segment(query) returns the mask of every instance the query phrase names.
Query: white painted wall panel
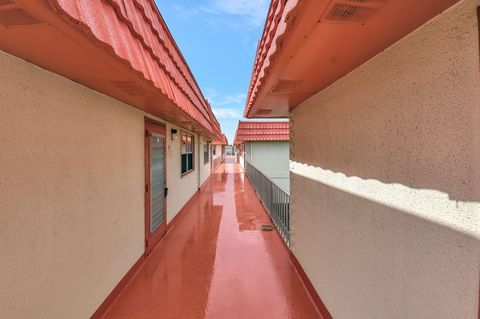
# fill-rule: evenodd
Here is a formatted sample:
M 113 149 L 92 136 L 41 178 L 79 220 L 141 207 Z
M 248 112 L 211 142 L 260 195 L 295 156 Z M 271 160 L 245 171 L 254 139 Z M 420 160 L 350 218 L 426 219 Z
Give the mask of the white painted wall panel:
M 246 158 L 249 162 L 274 182 L 274 183 L 287 192 L 289 192 L 290 188 L 289 165 L 289 141 L 265 141 L 259 142 L 247 142 L 245 147 L 246 151 Z

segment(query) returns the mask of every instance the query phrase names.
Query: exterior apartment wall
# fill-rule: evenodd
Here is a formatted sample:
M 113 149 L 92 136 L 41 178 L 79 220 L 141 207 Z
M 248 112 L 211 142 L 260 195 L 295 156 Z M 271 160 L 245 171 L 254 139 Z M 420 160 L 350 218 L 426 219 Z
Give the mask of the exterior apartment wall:
M 213 146 L 215 149 L 215 154 L 212 153 L 212 157 L 213 167 L 216 168 L 215 166 L 218 166 L 221 162 L 224 155 L 222 151 L 222 145 L 215 145 Z
M 0 51 L 0 110 L 0 252 L 0 280 L 4 288 L 0 294 L 0 307 L 4 318 L 88 318 L 96 309 L 122 277 L 142 254 L 144 246 L 144 150 L 143 115 L 122 104 Z
M 210 157 L 208 162 L 206 164 L 204 161 L 205 157 L 204 156 L 204 142 L 208 141 L 208 139 L 201 137 L 200 140 L 200 146 L 201 150 L 199 155 L 200 163 L 200 182 L 199 186 L 203 185 L 210 175 L 211 172 L 212 158 L 210 154 L 211 153 L 210 148 L 210 144 L 207 150 L 207 156 L 209 156 Z
M 246 142 L 246 157 L 249 162 L 269 178 L 277 185 L 285 191 L 289 193 L 290 189 L 289 162 L 289 141 L 266 141 L 264 142 Z
M 212 154 L 212 159 L 215 160 L 218 158 L 222 157 L 223 153 L 222 155 L 222 145 L 214 145 L 215 149 L 215 155 Z
M 480 235 L 480 92 L 479 52 L 476 8 L 480 0 L 461 2 L 304 103 L 291 114 L 292 146 L 292 187 L 293 247 L 295 253 L 333 317 L 345 319 L 406 318 L 450 318 L 477 319 L 479 309 Z
M 167 168 L 167 185 L 168 189 L 167 206 L 167 223 L 171 222 L 174 217 L 179 213 L 182 208 L 195 193 L 198 189 L 199 182 L 198 155 L 199 157 L 198 146 L 198 135 L 194 134 L 169 123 L 164 122 L 166 126 L 167 137 L 166 138 L 167 148 L 166 152 Z M 195 140 L 194 155 L 195 159 L 193 171 L 187 174 L 182 176 L 181 171 L 181 145 L 180 132 L 183 131 L 193 135 Z M 178 137 L 174 140 L 171 139 L 171 128 L 177 129 Z M 160 119 L 148 116 L 159 121 L 163 121 Z
M 144 252 L 144 113 L 94 91 L 0 51 L 0 211 L 0 281 L 5 288 L 0 293 L 0 307 L 3 318 L 89 318 L 120 280 Z M 170 190 L 168 201 L 168 221 L 172 218 L 197 190 L 198 182 L 196 172 L 180 178 L 180 140 L 171 141 L 170 130 L 173 126 L 167 123 L 167 177 Z

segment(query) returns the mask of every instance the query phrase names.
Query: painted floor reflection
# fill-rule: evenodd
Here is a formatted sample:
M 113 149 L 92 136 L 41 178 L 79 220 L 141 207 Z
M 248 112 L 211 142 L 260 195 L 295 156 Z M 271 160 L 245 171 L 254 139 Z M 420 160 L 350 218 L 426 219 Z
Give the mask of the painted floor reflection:
M 270 222 L 254 191 L 246 179 L 239 165 L 234 163 L 232 158 L 227 158 L 226 163 L 221 165 L 200 193 L 149 257 L 133 279 L 106 313 L 104 318 L 245 318 L 253 319 L 262 318 L 321 318 L 290 261 L 289 254 L 277 232 L 263 232 L 259 230 L 262 225 Z

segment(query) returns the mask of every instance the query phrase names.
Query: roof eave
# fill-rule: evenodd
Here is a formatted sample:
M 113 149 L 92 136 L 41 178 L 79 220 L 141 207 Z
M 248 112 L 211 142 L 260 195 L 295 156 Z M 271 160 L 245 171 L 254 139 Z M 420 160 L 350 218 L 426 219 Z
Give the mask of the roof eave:
M 8 10 L 17 9 L 34 18 L 35 22 L 21 27 L 0 28 L 0 49 L 26 60 L 81 84 L 146 112 L 199 134 L 215 138 L 216 134 L 206 108 L 202 103 L 187 102 L 182 106 L 178 105 L 175 99 L 182 99 L 188 102 L 188 97 L 181 97 L 183 91 L 174 80 L 168 80 L 168 75 L 153 72 L 154 64 L 146 65 L 140 70 L 134 66 L 139 64 L 122 56 L 120 47 L 113 47 L 107 38 L 103 39 L 93 33 L 89 26 L 68 13 L 56 0 L 33 1 L 19 0 L 12 3 L 0 5 L 0 10 Z M 163 77 L 170 87 L 171 95 L 163 88 L 159 87 L 152 76 Z M 135 36 L 130 34 L 128 23 L 119 21 L 113 25 L 122 24 L 125 29 L 123 36 Z M 117 12 L 118 8 L 108 3 L 110 12 Z M 104 19 L 112 19 L 117 18 L 108 16 Z M 130 56 L 134 56 L 134 52 L 130 52 Z M 62 5 L 70 2 L 65 0 Z M 201 91 L 193 86 L 195 91 Z M 198 108 L 205 108 L 204 112 Z M 189 85 L 184 87 L 189 90 Z M 176 94 L 174 100 L 172 94 Z
M 325 88 L 367 61 L 445 10 L 455 4 L 458 0 L 434 0 L 420 2 L 416 0 L 367 1 L 356 5 L 375 7 L 375 13 L 363 21 L 330 21 L 329 13 L 336 3 L 348 3 L 341 0 L 329 1 L 325 0 L 307 1 L 288 0 L 279 19 L 274 19 L 278 25 L 267 25 L 274 34 L 265 30 L 260 42 L 265 44 L 257 50 L 244 116 L 248 118 L 267 118 L 288 117 L 290 111 L 307 99 Z M 318 12 L 324 13 L 319 19 Z

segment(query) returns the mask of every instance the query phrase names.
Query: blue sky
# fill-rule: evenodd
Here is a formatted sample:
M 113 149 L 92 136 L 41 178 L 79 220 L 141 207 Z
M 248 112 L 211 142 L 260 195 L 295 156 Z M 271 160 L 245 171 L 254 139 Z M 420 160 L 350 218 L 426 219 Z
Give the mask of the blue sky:
M 257 42 L 261 35 L 270 0 L 155 0 L 159 9 L 192 71 L 205 97 L 209 100 L 216 115 L 230 143 L 232 144 L 238 120 L 242 118 Z

